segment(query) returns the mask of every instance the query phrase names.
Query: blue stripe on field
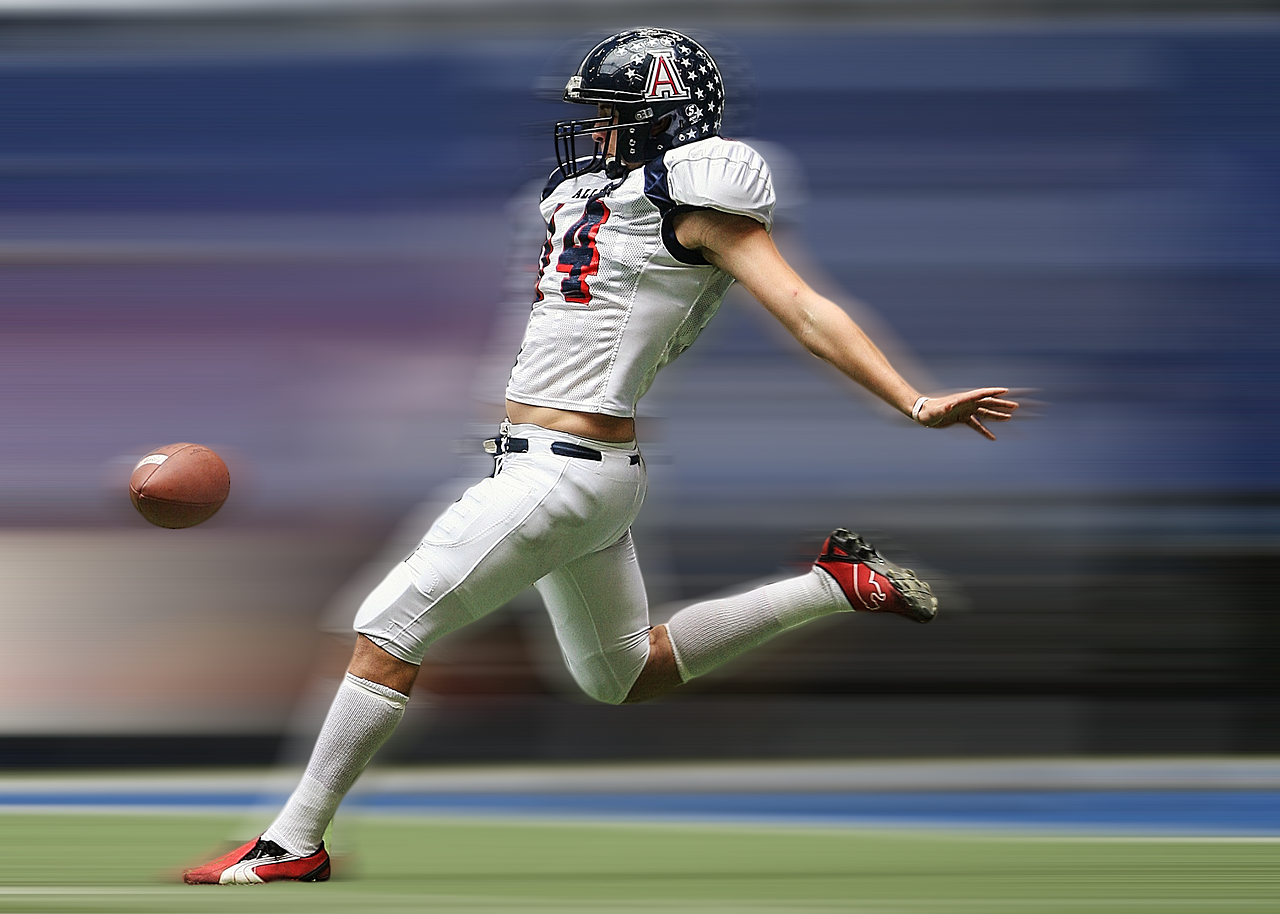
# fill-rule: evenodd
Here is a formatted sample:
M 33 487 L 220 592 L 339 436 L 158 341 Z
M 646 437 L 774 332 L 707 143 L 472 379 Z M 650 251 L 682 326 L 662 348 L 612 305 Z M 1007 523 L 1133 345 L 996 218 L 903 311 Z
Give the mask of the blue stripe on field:
M 863 822 L 933 825 L 1095 828 L 1144 831 L 1280 835 L 1280 791 L 1190 791 L 1056 791 L 755 793 L 575 793 L 571 794 L 483 793 L 389 793 L 352 796 L 347 808 L 369 812 L 436 813 L 642 819 L 698 819 L 855 824 Z M 279 802 L 284 798 L 256 793 L 160 793 L 138 791 L 0 793 L 0 807 L 131 807 L 150 809 L 173 807 L 219 808 L 252 806 Z

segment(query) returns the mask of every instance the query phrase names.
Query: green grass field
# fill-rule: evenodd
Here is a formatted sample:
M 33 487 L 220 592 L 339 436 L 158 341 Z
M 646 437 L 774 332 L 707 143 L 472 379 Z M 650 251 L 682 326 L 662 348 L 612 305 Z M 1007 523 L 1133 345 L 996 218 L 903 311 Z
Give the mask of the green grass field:
M 1280 912 L 1280 841 L 1241 839 L 1088 839 L 953 833 L 741 826 L 517 822 L 348 816 L 342 823 L 344 840 L 355 852 L 335 862 L 334 881 L 318 885 L 280 884 L 250 887 L 188 887 L 177 882 L 181 868 L 223 850 L 219 842 L 245 821 L 221 815 L 74 813 L 0 814 L 0 912 L 254 912 L 289 912 L 363 914 L 538 911 L 629 912 L 735 912 L 844 911 L 892 914 L 967 912 L 1206 912 Z

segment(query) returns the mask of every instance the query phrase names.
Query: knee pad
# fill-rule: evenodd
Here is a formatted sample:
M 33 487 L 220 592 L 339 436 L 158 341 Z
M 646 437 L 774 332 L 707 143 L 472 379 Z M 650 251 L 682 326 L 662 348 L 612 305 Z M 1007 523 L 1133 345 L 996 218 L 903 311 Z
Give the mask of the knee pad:
M 356 614 L 353 627 L 358 634 L 363 634 L 380 647 L 400 659 L 413 663 L 420 663 L 426 646 L 405 642 L 406 628 L 405 620 L 413 618 L 421 612 L 425 599 L 414 585 L 414 577 L 410 569 L 402 562 L 395 566 L 364 600 Z
M 448 612 L 436 613 L 431 601 L 418 587 L 416 572 L 405 563 L 400 563 L 390 571 L 381 583 L 366 597 L 356 615 L 353 628 L 392 655 L 409 663 L 420 664 L 427 648 L 450 628 L 440 623 L 447 622 Z M 452 627 L 458 627 L 468 621 L 464 618 Z

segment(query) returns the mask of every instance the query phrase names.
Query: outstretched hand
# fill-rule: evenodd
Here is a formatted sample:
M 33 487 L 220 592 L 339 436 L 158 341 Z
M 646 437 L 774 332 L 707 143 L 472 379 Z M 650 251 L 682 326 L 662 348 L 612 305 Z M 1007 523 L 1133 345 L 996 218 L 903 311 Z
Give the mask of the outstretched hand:
M 1012 414 L 1019 406 L 1018 402 L 1000 398 L 1009 392 L 1007 388 L 983 388 L 924 400 L 915 421 L 930 428 L 942 428 L 957 424 L 967 425 L 990 440 L 996 440 L 996 436 L 984 426 L 983 421 L 1006 421 L 1012 418 Z

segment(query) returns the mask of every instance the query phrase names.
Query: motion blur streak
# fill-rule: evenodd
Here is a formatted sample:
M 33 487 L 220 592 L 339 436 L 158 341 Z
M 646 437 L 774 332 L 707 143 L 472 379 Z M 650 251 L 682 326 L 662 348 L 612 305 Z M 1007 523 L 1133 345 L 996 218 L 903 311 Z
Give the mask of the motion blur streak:
M 863 618 L 810 627 L 654 706 L 621 710 L 585 705 L 566 686 L 540 612 L 525 599 L 480 631 L 443 643 L 421 679 L 433 725 L 390 746 L 387 757 L 414 760 L 1224 752 L 1280 750 L 1276 702 L 1277 429 L 1265 416 L 1277 398 L 1280 279 L 1280 18 L 884 22 L 790 17 L 717 31 L 735 58 L 727 133 L 761 144 L 783 185 L 778 244 L 886 332 L 906 364 L 928 366 L 939 389 L 1007 382 L 1036 402 L 992 444 L 962 432 L 929 435 L 857 396 L 784 343 L 751 302 L 729 302 L 696 347 L 656 383 L 641 429 L 651 470 L 651 499 L 636 534 L 655 602 L 693 598 L 807 559 L 830 527 L 853 526 L 935 583 L 943 611 L 930 630 Z M 10 765 L 65 763 L 91 733 L 101 762 L 211 760 L 267 760 L 302 687 L 319 617 L 352 613 L 343 587 L 415 505 L 457 497 L 496 411 L 537 260 L 536 185 L 551 169 L 550 125 L 563 107 L 541 90 L 566 74 L 565 34 L 477 26 L 451 5 L 448 28 L 427 3 L 395 15 L 13 20 L 0 41 L 0 389 L 1 611 L 15 659 L 0 666 L 0 759 Z M 180 439 L 214 446 L 232 468 L 232 499 L 208 526 L 179 532 L 142 529 L 124 490 L 132 463 L 151 446 Z M 57 651 L 61 682 L 44 691 L 36 648 Z

